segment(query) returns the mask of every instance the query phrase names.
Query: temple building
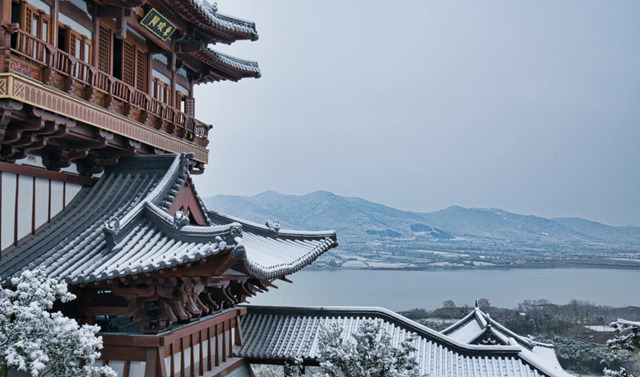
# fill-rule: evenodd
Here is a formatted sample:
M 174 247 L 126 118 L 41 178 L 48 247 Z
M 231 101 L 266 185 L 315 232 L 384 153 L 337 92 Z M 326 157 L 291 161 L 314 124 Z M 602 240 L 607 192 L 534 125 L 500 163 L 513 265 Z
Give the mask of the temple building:
M 317 335 L 323 323 L 338 321 L 350 332 L 363 319 L 381 320 L 397 340 L 415 333 L 421 342 L 417 356 L 422 371 L 433 376 L 564 376 L 550 347 L 521 338 L 476 311 L 441 334 L 385 310 L 362 308 L 267 308 L 242 305 L 250 297 L 291 282 L 288 277 L 338 245 L 335 231 L 289 231 L 268 220 L 265 226 L 218 213 L 204 205 L 190 176 L 203 173 L 207 161 L 211 126 L 195 117 L 194 85 L 261 77 L 258 64 L 216 52 L 215 44 L 259 39 L 254 23 L 219 14 L 217 6 L 201 0 L 0 0 L 0 284 L 10 288 L 12 278 L 29 269 L 44 268 L 49 276 L 65 282 L 78 299 L 56 308 L 80 322 L 100 324 L 105 347 L 100 362 L 113 368 L 121 377 L 226 376 L 253 376 L 251 363 L 282 364 L 293 356 L 302 356 L 307 365 L 317 365 Z
M 343 337 L 355 333 L 364 321 L 373 321 L 379 323 L 384 331 L 390 334 L 393 346 L 399 346 L 404 340 L 415 337 L 416 351 L 414 355 L 421 375 L 432 377 L 543 377 L 571 377 L 559 364 L 552 345 L 540 343 L 515 334 L 490 318 L 477 307 L 465 317 L 440 333 L 383 308 L 356 307 L 271 307 L 250 306 L 242 321 L 245 340 L 236 353 L 250 363 L 281 364 L 291 360 L 291 354 L 301 358 L 304 366 L 319 366 L 318 353 L 319 335 L 322 329 L 336 325 L 343 329 Z

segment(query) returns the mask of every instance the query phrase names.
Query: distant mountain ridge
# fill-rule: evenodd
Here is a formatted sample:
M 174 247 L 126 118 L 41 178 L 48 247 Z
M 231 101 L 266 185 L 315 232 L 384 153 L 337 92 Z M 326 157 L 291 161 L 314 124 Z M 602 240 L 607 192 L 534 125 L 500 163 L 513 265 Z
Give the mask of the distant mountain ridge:
M 414 247 L 447 243 L 464 247 L 487 247 L 547 249 L 570 248 L 586 248 L 640 251 L 640 227 L 615 227 L 579 218 L 560 218 L 550 219 L 529 215 L 521 215 L 498 209 L 464 208 L 456 205 L 439 211 L 427 213 L 403 211 L 359 198 L 339 196 L 327 191 L 317 191 L 302 196 L 281 194 L 274 191 L 268 191 L 251 197 L 241 196 L 219 195 L 203 199 L 209 209 L 263 224 L 267 219 L 280 221 L 282 228 L 316 230 L 332 229 L 337 231 L 341 244 L 346 247 L 351 243 L 372 243 L 383 241 L 393 245 L 410 244 Z

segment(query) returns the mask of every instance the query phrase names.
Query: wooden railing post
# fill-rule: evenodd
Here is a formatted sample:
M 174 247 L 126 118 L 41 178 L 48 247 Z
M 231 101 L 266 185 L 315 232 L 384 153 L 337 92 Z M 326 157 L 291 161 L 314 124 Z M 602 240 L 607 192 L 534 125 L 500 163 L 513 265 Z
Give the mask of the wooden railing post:
M 242 346 L 243 341 L 242 338 L 242 334 L 240 326 L 240 316 L 236 316 L 235 319 L 235 345 L 238 346 Z
M 11 49 L 12 43 L 12 38 L 18 30 L 18 24 L 3 23 L 0 27 L 0 48 L 2 49 L 0 57 L 0 72 L 9 72 L 10 66 Z M 18 42 L 16 39 L 16 45 Z M 15 38 L 17 39 L 17 35 Z

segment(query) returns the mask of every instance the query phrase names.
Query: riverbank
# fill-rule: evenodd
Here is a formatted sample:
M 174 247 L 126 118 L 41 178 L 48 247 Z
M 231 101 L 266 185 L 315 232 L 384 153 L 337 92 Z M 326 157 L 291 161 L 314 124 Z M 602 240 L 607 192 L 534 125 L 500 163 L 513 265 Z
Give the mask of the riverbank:
M 640 265 L 609 264 L 599 263 L 588 263 L 550 262 L 545 263 L 532 263 L 510 264 L 499 265 L 495 264 L 491 265 L 478 265 L 474 266 L 462 265 L 439 265 L 435 266 L 431 265 L 410 267 L 404 266 L 393 267 L 389 266 L 381 267 L 336 267 L 318 266 L 310 265 L 305 269 L 316 271 L 341 271 L 345 270 L 376 271 L 427 271 L 450 270 L 483 270 L 506 269 L 546 269 L 569 268 L 602 269 L 640 270 Z

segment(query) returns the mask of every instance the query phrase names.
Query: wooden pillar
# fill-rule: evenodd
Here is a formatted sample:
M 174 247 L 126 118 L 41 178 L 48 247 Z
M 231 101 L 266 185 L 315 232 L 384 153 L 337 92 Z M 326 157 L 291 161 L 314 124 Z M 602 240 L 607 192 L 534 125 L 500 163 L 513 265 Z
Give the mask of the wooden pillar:
M 238 346 L 242 346 L 243 341 L 242 340 L 242 334 L 240 324 L 240 317 L 239 315 L 235 317 L 235 345 Z
M 9 71 L 10 45 L 10 35 L 4 28 L 0 26 L 0 72 L 7 72 Z M 12 0 L 0 0 L 0 25 L 5 25 L 11 23 Z
M 174 42 L 170 59 L 170 66 L 169 68 L 171 72 L 171 85 L 170 102 L 170 106 L 176 107 L 176 75 L 177 77 L 176 70 L 176 51 L 177 43 Z
M 149 39 L 147 42 L 148 49 L 147 64 L 147 94 L 148 94 L 153 97 L 153 47 L 152 43 Z
M 59 4 L 59 0 L 51 0 L 50 11 L 49 37 L 49 43 L 57 48 L 58 45 L 58 26 Z
M 0 172 L 0 260 L 2 256 L 1 254 L 2 246 L 2 179 L 3 175 L 1 171 Z
M 36 211 L 36 176 L 32 177 L 32 208 L 31 235 L 35 234 Z
M 0 24 L 6 24 L 11 23 L 12 0 L 0 0 Z
M 19 185 L 20 175 L 16 174 L 15 198 L 15 202 L 14 223 L 14 245 L 17 246 L 18 242 L 18 225 L 19 203 Z
M 145 377 L 167 377 L 167 373 L 165 364 L 164 359 L 164 347 L 161 347 L 155 348 L 147 348 L 145 362 L 146 360 L 145 371 Z
M 116 38 L 123 40 L 127 39 L 126 38 L 126 31 L 127 19 L 130 14 L 130 9 L 120 8 L 116 16 Z
M 93 18 L 92 45 L 92 50 L 91 65 L 97 68 L 98 66 L 99 35 L 100 17 L 98 17 L 98 7 L 96 4 L 93 9 L 93 15 L 92 13 Z

